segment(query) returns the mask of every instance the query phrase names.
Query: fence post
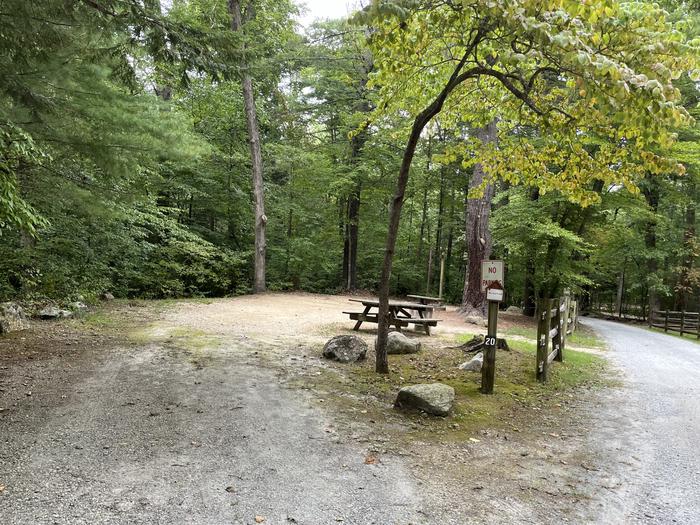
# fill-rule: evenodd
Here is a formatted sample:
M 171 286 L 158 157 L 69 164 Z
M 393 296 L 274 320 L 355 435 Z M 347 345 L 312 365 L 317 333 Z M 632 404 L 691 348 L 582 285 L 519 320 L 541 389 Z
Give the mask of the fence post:
M 561 331 L 562 329 L 562 322 L 561 309 L 562 303 L 561 298 L 557 298 L 552 300 L 553 304 L 556 305 L 556 312 L 554 321 L 557 331 L 555 335 L 552 340 L 552 345 L 554 350 L 556 350 L 555 359 L 557 361 L 562 361 L 562 343 L 563 339 Z
M 551 300 L 542 298 L 538 302 L 538 324 L 537 347 L 537 356 L 536 377 L 538 382 L 546 382 L 548 378 L 548 358 L 549 336 L 549 331 L 551 323 Z
M 669 311 L 667 309 L 665 312 L 664 331 L 667 332 L 669 332 L 668 331 Z
M 561 357 L 560 361 L 564 360 L 563 359 L 563 352 L 566 346 L 566 341 L 568 332 L 569 318 L 569 311 L 571 303 L 571 299 L 569 294 L 566 294 L 564 301 L 564 307 L 562 323 L 561 345 L 560 352 Z
M 685 313 L 685 310 L 684 308 L 681 312 L 680 325 L 680 333 L 681 337 L 682 337 L 684 333 Z

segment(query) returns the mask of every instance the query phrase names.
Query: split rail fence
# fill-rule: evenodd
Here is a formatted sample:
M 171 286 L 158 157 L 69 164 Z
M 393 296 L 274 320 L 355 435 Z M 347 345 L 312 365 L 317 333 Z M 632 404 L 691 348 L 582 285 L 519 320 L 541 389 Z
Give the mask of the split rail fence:
M 548 380 L 550 364 L 554 361 L 563 361 L 563 354 L 567 336 L 572 334 L 576 329 L 578 321 L 578 304 L 568 294 L 563 297 L 551 299 L 540 299 L 538 303 L 537 316 L 538 321 L 537 342 L 537 359 L 536 376 L 538 381 L 544 382 Z
M 685 334 L 695 334 L 700 340 L 700 312 L 674 311 L 667 310 L 663 311 L 656 310 L 652 310 L 649 320 L 650 327 L 662 328 L 666 332 L 677 332 L 682 336 Z

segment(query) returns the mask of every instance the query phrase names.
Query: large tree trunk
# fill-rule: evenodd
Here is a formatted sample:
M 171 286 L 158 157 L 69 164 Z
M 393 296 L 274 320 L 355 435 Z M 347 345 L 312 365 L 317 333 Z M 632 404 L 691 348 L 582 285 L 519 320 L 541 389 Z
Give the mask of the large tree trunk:
M 490 258 L 492 246 L 492 239 L 489 227 L 489 217 L 494 191 L 494 184 L 487 184 L 482 197 L 468 200 L 467 207 L 466 233 L 468 256 L 468 263 L 465 275 L 465 281 L 462 304 L 462 311 L 468 315 L 485 315 L 487 304 L 485 293 L 481 291 L 481 261 Z M 495 119 L 485 127 L 476 129 L 474 134 L 483 143 L 494 143 L 497 139 L 497 124 Z M 469 186 L 470 190 L 483 184 L 485 174 L 481 164 L 477 163 L 474 167 Z
M 245 62 L 245 54 L 243 54 L 242 75 L 242 86 L 252 165 L 252 179 L 255 209 L 255 240 L 253 293 L 265 292 L 266 287 L 265 279 L 266 249 L 265 231 L 267 219 L 264 206 L 263 167 L 260 139 L 252 81 Z M 231 27 L 233 31 L 242 31 L 243 22 L 242 20 L 240 0 L 229 0 L 228 6 L 232 19 Z

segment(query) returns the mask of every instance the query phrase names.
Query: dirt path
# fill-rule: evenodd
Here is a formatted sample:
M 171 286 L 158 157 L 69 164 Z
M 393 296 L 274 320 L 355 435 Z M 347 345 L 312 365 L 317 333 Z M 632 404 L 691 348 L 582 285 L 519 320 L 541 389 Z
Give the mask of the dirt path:
M 300 294 L 271 294 L 233 299 L 113 308 L 89 322 L 42 324 L 39 329 L 0 340 L 0 502 L 1 521 L 14 524 L 139 523 L 248 524 L 264 517 L 266 524 L 364 524 L 605 523 L 616 502 L 606 455 L 599 455 L 588 440 L 599 394 L 566 395 L 534 425 L 515 413 L 497 430 L 455 440 L 448 420 L 435 427 L 425 418 L 408 418 L 393 410 L 387 401 L 371 397 L 342 397 L 342 375 L 318 386 L 328 366 L 319 357 L 321 345 L 333 334 L 348 331 L 347 297 Z M 430 345 L 443 344 L 468 328 L 450 311 L 434 337 L 421 339 Z M 374 330 L 360 332 L 371 344 Z

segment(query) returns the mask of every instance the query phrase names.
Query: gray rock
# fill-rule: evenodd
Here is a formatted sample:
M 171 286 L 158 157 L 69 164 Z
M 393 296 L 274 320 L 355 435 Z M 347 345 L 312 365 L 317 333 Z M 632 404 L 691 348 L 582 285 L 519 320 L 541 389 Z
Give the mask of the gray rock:
M 483 326 L 487 326 L 488 324 L 488 320 L 480 316 L 472 315 L 470 316 L 466 316 L 465 318 L 465 322 L 476 325 Z
M 73 312 L 68 310 L 64 310 L 54 307 L 50 306 L 42 309 L 38 314 L 41 319 L 47 320 L 63 318 L 68 318 L 73 316 Z
M 440 383 L 434 383 L 432 384 L 421 384 L 404 387 L 399 391 L 397 398 L 395 402 L 395 407 L 420 410 L 429 414 L 440 416 L 447 416 L 454 402 L 455 392 L 453 388 L 448 385 Z
M 88 309 L 87 305 L 80 301 L 76 301 L 69 304 L 68 306 L 72 312 L 80 314 L 84 312 Z
M 515 306 L 509 306 L 506 310 L 507 313 L 518 314 L 522 315 L 523 313 L 523 309 L 519 307 Z
M 323 357 L 345 363 L 354 362 L 365 359 L 368 348 L 367 343 L 360 337 L 353 335 L 342 335 L 331 338 L 324 346 L 323 353 Z
M 472 360 L 466 362 L 459 365 L 458 369 L 469 371 L 473 371 L 477 372 L 481 370 L 483 363 L 483 354 L 484 353 L 480 352 L 471 359 Z
M 419 352 L 421 347 L 421 343 L 411 339 L 399 332 L 394 332 L 388 333 L 387 348 L 387 353 L 391 355 L 404 354 L 413 354 Z M 375 351 L 377 346 L 377 341 L 375 338 Z
M 4 303 L 0 303 L 0 334 L 28 329 L 29 325 L 26 319 L 22 308 L 15 303 L 9 302 Z
M 110 301 L 115 299 L 115 298 L 113 294 L 109 292 L 106 292 L 101 295 L 101 299 L 106 301 Z

